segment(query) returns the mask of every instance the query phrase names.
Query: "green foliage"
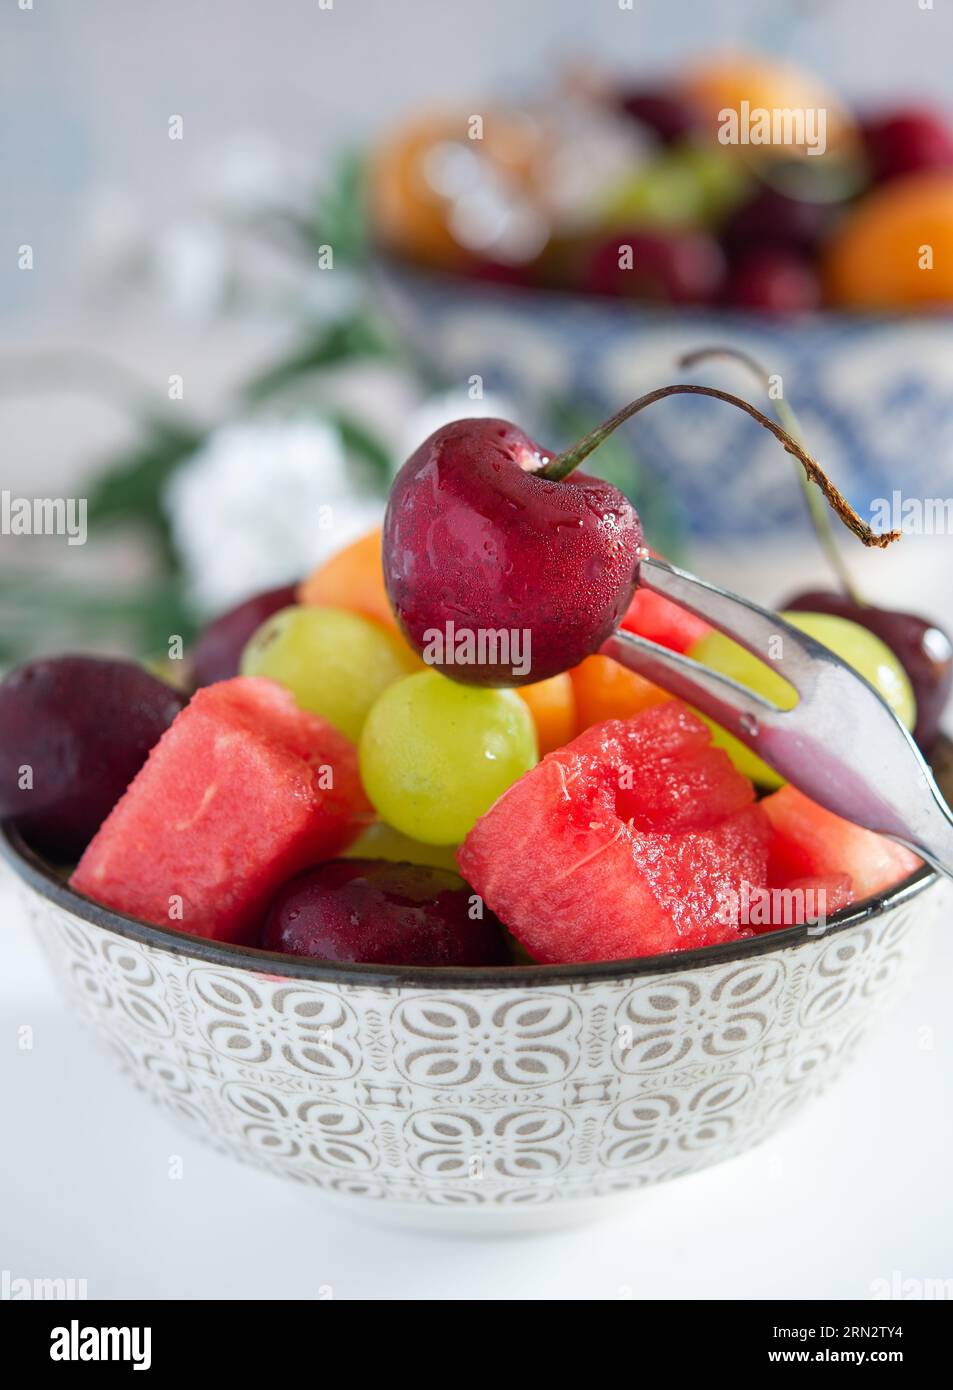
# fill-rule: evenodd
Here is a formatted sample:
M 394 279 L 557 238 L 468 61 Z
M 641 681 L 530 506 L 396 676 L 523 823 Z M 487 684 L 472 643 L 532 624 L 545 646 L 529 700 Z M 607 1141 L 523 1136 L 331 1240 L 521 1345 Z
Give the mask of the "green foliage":
M 348 415 L 330 410 L 325 416 L 337 428 L 346 451 L 356 462 L 368 486 L 373 490 L 385 496 L 389 488 L 392 475 L 392 456 L 383 444 L 372 434 Z
M 187 643 L 195 636 L 196 625 L 184 595 L 181 575 L 166 575 L 131 589 L 107 589 L 91 585 L 78 586 L 39 577 L 33 572 L 0 573 L 0 664 L 6 666 L 35 655 L 65 650 L 77 651 L 88 645 L 107 646 L 140 657 L 165 652 L 170 635 L 177 634 Z
M 351 316 L 318 326 L 285 357 L 247 382 L 241 395 L 251 404 L 263 403 L 310 374 L 362 359 L 396 359 L 398 346 L 391 333 L 377 317 L 362 309 Z
M 175 563 L 167 518 L 161 504 L 163 489 L 178 466 L 198 448 L 205 436 L 198 428 L 155 420 L 145 423 L 143 438 L 136 446 L 114 458 L 99 474 L 89 491 L 87 520 L 90 531 L 132 524 L 144 529 L 156 545 L 157 553 L 165 568 L 174 568 Z
M 366 184 L 366 161 L 360 153 L 352 151 L 343 154 L 336 163 L 331 178 L 319 195 L 311 236 L 314 246 L 331 245 L 337 263 L 361 263 L 366 259 L 369 249 L 369 231 L 364 192 Z

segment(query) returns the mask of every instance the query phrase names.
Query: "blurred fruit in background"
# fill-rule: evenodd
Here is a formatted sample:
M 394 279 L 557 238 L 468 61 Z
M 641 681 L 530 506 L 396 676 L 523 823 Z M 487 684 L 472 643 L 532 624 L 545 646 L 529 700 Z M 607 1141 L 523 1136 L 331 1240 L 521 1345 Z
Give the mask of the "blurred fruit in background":
M 744 255 L 754 249 L 775 248 L 798 251 L 806 255 L 812 255 L 824 237 L 832 219 L 832 205 L 825 201 L 811 201 L 793 196 L 769 185 L 761 185 L 727 222 L 722 231 L 722 242 L 730 256 Z
M 708 303 L 720 295 L 726 272 L 725 258 L 716 241 L 704 231 L 675 231 L 664 234 L 631 232 L 627 234 L 620 231 L 589 248 L 580 279 L 580 288 L 589 293 L 673 304 Z
M 613 188 L 601 212 L 601 220 L 609 225 L 671 228 L 716 226 L 740 203 L 752 184 L 752 178 L 742 162 L 711 141 L 710 135 L 699 136 L 666 150 L 633 174 L 629 174 Z
M 821 302 L 821 284 L 809 260 L 801 252 L 788 248 L 752 249 L 740 259 L 732 271 L 727 288 L 727 300 L 735 308 L 781 314 L 796 314 L 819 309 Z
M 702 129 L 715 130 L 725 109 L 740 111 L 745 103 L 749 110 L 823 112 L 826 150 L 841 152 L 854 149 L 860 140 L 856 121 L 835 94 L 818 79 L 795 65 L 753 54 L 739 53 L 717 56 L 693 67 L 676 79 L 679 90 L 701 112 Z M 769 157 L 785 157 L 793 153 L 790 146 L 765 145 L 757 147 Z M 806 155 L 809 147 L 794 147 L 793 152 L 815 159 L 823 156 Z
M 570 290 L 663 304 L 714 304 L 775 314 L 805 313 L 829 305 L 872 309 L 946 302 L 953 298 L 949 274 L 924 275 L 909 255 L 911 238 L 948 244 L 953 203 L 953 130 L 939 113 L 919 107 L 857 117 L 818 80 L 793 65 L 754 55 L 730 55 L 709 60 L 663 82 L 634 86 L 609 80 L 553 84 L 535 105 L 510 110 L 495 106 L 484 115 L 418 116 L 379 145 L 372 160 L 367 197 L 377 247 L 401 259 L 486 282 Z M 758 113 L 778 123 L 767 142 L 759 144 Z M 728 139 L 727 112 L 738 116 L 738 142 Z M 925 186 L 914 181 L 929 175 L 940 181 Z
M 907 174 L 924 170 L 953 168 L 953 131 L 936 113 L 927 109 L 905 109 L 871 120 L 863 128 L 864 145 L 874 179 L 880 183 Z
M 828 300 L 835 306 L 854 309 L 895 309 L 953 302 L 953 172 L 929 171 L 890 180 L 855 207 L 835 233 L 825 252 L 825 274 Z

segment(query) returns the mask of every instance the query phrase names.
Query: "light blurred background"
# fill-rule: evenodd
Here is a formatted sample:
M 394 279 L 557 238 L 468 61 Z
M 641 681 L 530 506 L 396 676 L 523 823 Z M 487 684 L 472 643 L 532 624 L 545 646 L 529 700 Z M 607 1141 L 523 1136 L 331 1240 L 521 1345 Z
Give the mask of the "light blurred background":
M 249 553 L 237 528 L 283 489 L 289 514 L 309 498 L 301 461 L 313 449 L 338 507 L 334 542 L 344 541 L 378 511 L 387 469 L 458 400 L 468 377 L 456 368 L 442 381 L 394 341 L 370 364 L 348 343 L 327 369 L 265 399 L 265 416 L 319 417 L 369 434 L 341 452 L 339 437 L 304 437 L 288 449 L 266 435 L 215 436 L 217 453 L 182 508 L 202 508 L 224 473 L 236 480 L 217 518 L 185 528 L 176 540 L 174 593 L 166 584 L 168 502 L 162 502 L 161 536 L 141 514 L 163 491 L 154 480 L 202 448 L 207 432 L 254 418 L 243 388 L 290 358 L 356 303 L 376 315 L 378 287 L 344 267 L 321 275 L 272 207 L 311 217 L 319 188 L 340 195 L 344 156 L 373 148 L 415 109 L 450 104 L 467 110 L 534 99 L 565 65 L 585 63 L 626 83 L 653 82 L 724 47 L 794 59 L 861 108 L 916 100 L 949 108 L 948 52 L 953 51 L 953 11 L 916 0 L 721 0 L 638 0 L 627 10 L 613 0 L 486 0 L 478 5 L 419 0 L 409 7 L 378 0 L 273 0 L 167 0 L 161 5 L 43 0 L 23 9 L 11 1 L 0 16 L 0 153 L 0 424 L 2 485 L 18 495 L 97 494 L 101 519 L 86 546 L 67 550 L 60 541 L 0 536 L 0 603 L 6 660 L 32 645 L 52 649 L 74 634 L 100 645 L 148 647 L 188 608 L 194 619 L 276 575 Z M 715 577 L 776 600 L 798 584 L 830 580 L 802 522 L 795 482 L 767 443 L 758 463 L 759 487 L 785 500 L 791 535 L 767 534 L 743 522 L 729 544 L 690 528 L 671 547 Z M 863 553 L 844 535 L 870 593 L 929 604 L 943 573 L 947 547 L 935 538 L 909 537 L 889 555 Z M 789 388 L 818 451 L 848 491 L 855 482 L 850 448 L 791 380 Z M 299 556 L 279 525 L 265 536 L 288 570 Z M 525 391 L 507 392 L 506 370 L 492 385 L 515 411 L 523 408 Z M 641 480 L 653 497 L 661 469 L 655 456 Z M 130 612 L 141 596 L 150 614 L 144 628 Z M 679 509 L 679 476 L 661 479 Z M 32 246 L 33 269 L 18 267 L 21 246 Z M 172 117 L 182 116 L 183 139 L 168 138 Z M 891 447 L 903 466 L 903 427 Z M 735 436 L 726 432 L 723 449 L 729 467 Z M 672 498 L 645 503 L 663 514 Z M 691 326 L 672 346 L 692 345 Z M 174 378 L 183 398 L 168 399 Z

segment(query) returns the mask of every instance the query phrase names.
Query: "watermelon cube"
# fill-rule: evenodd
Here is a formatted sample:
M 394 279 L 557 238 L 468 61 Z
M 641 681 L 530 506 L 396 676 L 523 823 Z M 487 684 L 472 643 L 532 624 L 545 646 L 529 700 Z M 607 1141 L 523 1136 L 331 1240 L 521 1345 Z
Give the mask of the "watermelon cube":
M 593 726 L 567 745 L 555 751 L 510 787 L 474 826 L 457 855 L 463 875 L 535 960 L 556 963 L 617 959 L 738 940 L 753 934 L 741 921 L 741 904 L 748 888 L 765 886 L 770 825 L 754 798 L 752 784 L 735 770 L 724 751 L 711 747 L 708 728 L 681 702 L 673 700 L 648 708 L 632 719 Z
M 760 801 L 774 831 L 769 860 L 769 873 L 771 884 L 789 884 L 792 880 L 819 879 L 842 875 L 849 877 L 853 900 L 860 901 L 895 886 L 920 867 L 921 862 L 916 855 L 891 840 L 850 823 L 815 803 L 792 785 L 788 784 Z
M 70 880 L 75 889 L 102 904 L 145 921 L 228 942 L 252 942 L 273 894 L 291 875 L 346 848 L 371 814 L 360 783 L 355 747 L 327 722 L 298 708 L 289 692 L 270 680 L 238 677 L 200 689 L 174 721 L 87 848 Z
M 621 623 L 623 628 L 675 651 L 686 652 L 698 641 L 712 630 L 707 622 L 662 596 L 646 589 L 637 588 Z
M 698 641 L 712 630 L 707 622 L 670 600 L 645 588 L 637 587 L 626 612 L 621 621 L 621 626 L 637 635 L 647 638 L 675 651 L 686 652 Z M 661 559 L 657 552 L 649 548 L 649 552 L 653 557 Z

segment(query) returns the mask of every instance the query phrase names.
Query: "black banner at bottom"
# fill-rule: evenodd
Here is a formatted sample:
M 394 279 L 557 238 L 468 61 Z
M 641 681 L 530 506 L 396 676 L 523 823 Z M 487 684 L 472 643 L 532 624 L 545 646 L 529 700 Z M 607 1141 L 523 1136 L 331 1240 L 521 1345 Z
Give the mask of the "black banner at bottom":
M 340 1328 L 329 1299 L 319 1299 L 307 1309 L 269 1302 L 0 1302 L 0 1328 L 7 1362 L 22 1373 L 51 1366 L 106 1369 L 165 1377 L 212 1370 L 218 1378 L 231 1371 L 246 1377 L 260 1368 L 272 1378 L 280 1365 L 282 1377 L 300 1369 L 313 1372 L 322 1355 L 319 1338 Z M 617 1356 L 635 1355 L 637 1351 L 676 1355 L 680 1374 L 693 1367 L 730 1374 L 746 1368 L 770 1373 L 773 1368 L 832 1366 L 933 1368 L 949 1332 L 949 1302 L 928 1300 L 917 1302 L 800 1302 L 782 1303 L 650 1302 L 642 1315 L 628 1302 L 623 1323 L 613 1312 Z M 538 1338 L 534 1323 L 523 1322 L 528 1334 Z M 467 1336 L 467 1361 L 473 1357 L 472 1336 Z M 397 1349 L 392 1344 L 387 1355 L 391 1363 Z

